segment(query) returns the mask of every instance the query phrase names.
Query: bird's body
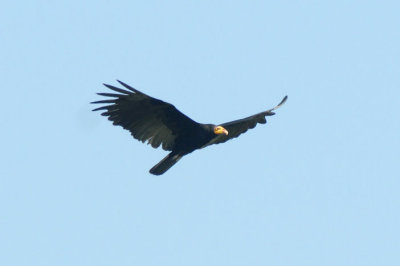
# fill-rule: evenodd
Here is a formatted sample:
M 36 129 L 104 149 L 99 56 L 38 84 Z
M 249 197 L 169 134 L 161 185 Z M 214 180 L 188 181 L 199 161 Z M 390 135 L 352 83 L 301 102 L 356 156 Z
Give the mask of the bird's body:
M 176 145 L 175 149 L 182 151 L 186 154 L 187 154 L 203 146 L 211 140 L 215 135 L 213 131 L 214 126 L 216 125 L 206 124 L 199 124 L 199 125 L 198 129 L 194 130 L 188 134 L 183 135 L 178 137 L 176 140 Z
M 104 85 L 110 89 L 119 93 L 98 93 L 100 96 L 113 97 L 115 98 L 93 102 L 97 104 L 110 104 L 93 110 L 106 110 L 102 114 L 112 121 L 114 125 L 119 125 L 130 131 L 133 137 L 143 142 L 147 141 L 152 147 L 157 148 L 161 146 L 164 150 L 171 151 L 168 155 L 150 170 L 151 174 L 160 175 L 164 173 L 185 155 L 212 144 L 222 143 L 228 140 L 236 137 L 250 129 L 255 127 L 257 123 L 266 123 L 265 116 L 269 116 L 274 115 L 273 111 L 280 107 L 286 101 L 287 96 L 274 108 L 246 118 L 218 125 L 197 123 L 176 109 L 173 105 L 149 96 L 137 90 L 122 82 L 117 81 L 129 91 L 105 84 Z

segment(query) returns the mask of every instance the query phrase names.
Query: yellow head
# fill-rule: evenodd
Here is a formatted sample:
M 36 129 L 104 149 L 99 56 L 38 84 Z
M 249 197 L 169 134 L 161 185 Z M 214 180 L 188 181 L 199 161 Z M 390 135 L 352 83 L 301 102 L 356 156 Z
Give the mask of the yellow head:
M 221 126 L 215 126 L 214 129 L 214 134 L 218 134 L 216 135 L 223 134 L 228 135 L 228 131 L 224 128 Z

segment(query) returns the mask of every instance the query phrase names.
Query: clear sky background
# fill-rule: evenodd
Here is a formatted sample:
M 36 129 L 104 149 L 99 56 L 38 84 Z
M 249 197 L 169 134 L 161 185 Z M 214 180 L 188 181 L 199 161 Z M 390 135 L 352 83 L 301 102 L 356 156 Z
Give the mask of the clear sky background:
M 5 1 L 0 11 L 1 144 L 0 165 L 0 265 L 280 265 L 400 265 L 400 135 L 400 5 L 397 1 L 72 1 Z M 152 96 L 174 104 L 178 109 L 199 122 L 221 123 L 245 117 L 272 107 L 288 94 L 289 100 L 268 122 L 223 145 L 215 145 L 188 155 L 162 176 L 152 176 L 147 171 L 168 153 L 135 141 L 126 130 L 114 126 L 98 113 L 92 112 L 89 102 L 102 99 L 94 93 L 107 91 L 101 83 L 116 84 L 117 78 Z

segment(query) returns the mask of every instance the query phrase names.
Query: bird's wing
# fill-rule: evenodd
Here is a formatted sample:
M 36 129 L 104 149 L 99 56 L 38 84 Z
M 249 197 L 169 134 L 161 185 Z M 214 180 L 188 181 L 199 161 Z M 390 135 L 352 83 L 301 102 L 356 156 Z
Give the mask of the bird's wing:
M 107 117 L 115 125 L 120 125 L 125 129 L 130 131 L 133 137 L 143 142 L 147 141 L 152 147 L 157 148 L 161 145 L 164 150 L 173 150 L 177 136 L 182 135 L 197 129 L 200 125 L 176 109 L 173 105 L 149 96 L 139 91 L 120 81 L 117 81 L 128 90 L 118 88 L 107 84 L 103 84 L 108 88 L 119 93 L 98 93 L 98 95 L 109 97 L 114 97 L 114 99 L 103 100 L 91 102 L 97 104 L 108 104 L 92 111 L 105 110 L 102 115 Z
M 275 114 L 273 111 L 277 109 L 285 103 L 288 97 L 286 95 L 279 104 L 273 108 L 263 112 L 241 119 L 225 123 L 220 125 L 223 127 L 229 132 L 228 135 L 220 134 L 215 137 L 209 142 L 205 145 L 203 147 L 210 145 L 215 144 L 223 143 L 229 140 L 237 137 L 248 130 L 254 128 L 258 123 L 262 124 L 266 124 L 266 116 L 271 116 Z

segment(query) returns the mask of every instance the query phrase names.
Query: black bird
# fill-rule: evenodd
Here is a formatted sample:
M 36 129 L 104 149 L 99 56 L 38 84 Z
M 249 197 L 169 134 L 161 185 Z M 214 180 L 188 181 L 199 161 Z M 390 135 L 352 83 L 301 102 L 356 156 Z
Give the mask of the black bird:
M 168 155 L 152 168 L 150 169 L 150 173 L 157 175 L 163 174 L 185 155 L 209 145 L 222 143 L 236 137 L 250 129 L 254 128 L 258 123 L 263 124 L 267 123 L 265 117 L 274 115 L 274 111 L 286 102 L 288 97 L 286 95 L 279 104 L 273 108 L 245 118 L 225 123 L 219 125 L 198 123 L 182 113 L 171 104 L 149 96 L 141 92 L 118 80 L 119 83 L 128 90 L 121 89 L 111 85 L 103 84 L 108 88 L 119 93 L 98 93 L 98 95 L 115 98 L 91 102 L 95 104 L 110 104 L 95 109 L 92 111 L 105 110 L 101 115 L 105 116 L 116 125 L 122 126 L 125 129 L 130 131 L 133 137 L 143 142 L 147 141 L 154 149 L 160 146 L 167 151 L 171 151 Z

